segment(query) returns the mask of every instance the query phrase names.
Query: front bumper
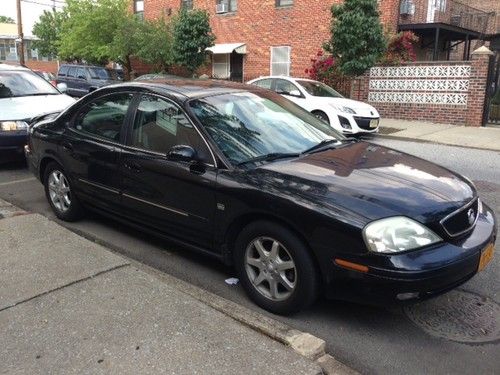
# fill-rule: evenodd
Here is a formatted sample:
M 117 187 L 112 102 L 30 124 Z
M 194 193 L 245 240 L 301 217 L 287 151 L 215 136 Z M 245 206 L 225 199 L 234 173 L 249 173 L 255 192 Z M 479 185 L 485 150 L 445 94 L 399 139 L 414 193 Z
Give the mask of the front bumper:
M 1 131 L 0 134 L 0 162 L 6 162 L 10 161 L 23 159 L 24 151 L 24 146 L 27 142 L 27 135 L 26 131 L 5 132 Z
M 365 117 L 348 114 L 338 114 L 339 122 L 344 134 L 374 133 L 376 133 L 379 131 L 379 127 L 380 117 Z M 371 127 L 373 123 L 377 123 L 375 127 Z
M 397 302 L 423 300 L 450 290 L 464 283 L 477 273 L 481 255 L 489 244 L 496 243 L 497 224 L 492 210 L 483 204 L 483 211 L 479 216 L 476 226 L 467 236 L 454 243 L 444 242 L 429 248 L 393 255 L 380 255 L 370 254 L 363 256 L 337 256 L 354 263 L 368 266 L 368 272 L 364 273 L 343 268 L 332 261 L 332 269 L 326 289 L 327 297 L 377 305 Z

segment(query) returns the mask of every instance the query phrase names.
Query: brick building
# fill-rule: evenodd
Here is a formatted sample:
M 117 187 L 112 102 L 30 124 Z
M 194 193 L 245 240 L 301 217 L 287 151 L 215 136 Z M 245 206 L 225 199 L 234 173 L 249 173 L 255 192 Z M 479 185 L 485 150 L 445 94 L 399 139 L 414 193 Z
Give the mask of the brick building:
M 330 36 L 331 6 L 343 0 L 132 0 L 134 11 L 147 19 L 172 16 L 182 7 L 189 9 L 203 9 L 208 11 L 212 29 L 216 37 L 215 46 L 211 48 L 211 63 L 206 73 L 215 77 L 246 81 L 262 75 L 281 74 L 296 76 L 304 76 L 312 58 Z M 382 24 L 389 31 L 412 30 L 421 37 L 421 43 L 418 49 L 418 60 L 437 60 L 468 59 L 472 42 L 484 38 L 487 34 L 496 32 L 496 17 L 494 12 L 498 6 L 499 0 L 469 0 L 468 5 L 475 2 L 482 4 L 481 9 L 462 4 L 455 0 L 378 0 Z M 133 67 L 139 74 L 148 68 L 137 64 Z

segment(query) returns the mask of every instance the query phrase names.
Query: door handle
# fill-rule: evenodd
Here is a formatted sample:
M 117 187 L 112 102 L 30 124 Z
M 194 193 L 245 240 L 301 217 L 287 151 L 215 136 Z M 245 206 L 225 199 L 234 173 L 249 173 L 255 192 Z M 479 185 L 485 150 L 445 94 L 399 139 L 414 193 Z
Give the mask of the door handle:
M 141 172 L 141 167 L 138 163 L 134 162 L 125 162 L 124 165 L 125 168 L 129 170 L 137 173 Z

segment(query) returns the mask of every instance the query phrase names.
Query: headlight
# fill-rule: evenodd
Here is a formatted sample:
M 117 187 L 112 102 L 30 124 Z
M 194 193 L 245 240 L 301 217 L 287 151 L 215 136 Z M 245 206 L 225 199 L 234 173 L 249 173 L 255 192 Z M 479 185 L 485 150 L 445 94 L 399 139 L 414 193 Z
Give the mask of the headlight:
M 331 103 L 330 104 L 331 106 L 341 112 L 352 114 L 356 114 L 356 113 L 352 108 L 344 106 L 338 105 Z
M 0 130 L 3 131 L 15 131 L 26 130 L 28 129 L 28 125 L 26 122 L 22 121 L 2 121 L 4 122 L 0 122 Z
M 375 221 L 367 225 L 363 230 L 363 236 L 367 247 L 370 251 L 378 253 L 396 253 L 434 244 L 443 240 L 432 231 L 421 224 L 413 220 L 406 217 L 392 217 Z

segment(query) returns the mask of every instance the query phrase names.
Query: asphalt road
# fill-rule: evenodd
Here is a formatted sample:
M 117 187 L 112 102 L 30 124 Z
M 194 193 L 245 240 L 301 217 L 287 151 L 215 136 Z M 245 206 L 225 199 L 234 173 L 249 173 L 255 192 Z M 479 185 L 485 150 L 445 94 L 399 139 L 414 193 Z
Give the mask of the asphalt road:
M 412 322 L 402 308 L 378 308 L 335 301 L 320 300 L 314 307 L 291 317 L 272 316 L 298 329 L 309 332 L 326 340 L 328 352 L 344 363 L 365 374 L 492 374 L 500 372 L 499 341 L 470 345 L 438 337 L 428 333 Z M 166 242 L 155 239 L 108 219 L 92 214 L 78 223 L 60 223 L 85 236 L 98 240 L 116 251 L 224 297 L 269 315 L 256 307 L 250 302 L 239 285 L 229 286 L 223 280 L 234 275 L 232 271 L 215 261 Z M 455 147 L 377 138 L 374 141 L 433 161 L 468 176 L 475 182 L 484 201 L 500 214 L 500 153 Z M 0 197 L 27 210 L 41 213 L 56 221 L 45 198 L 42 185 L 30 175 L 22 164 L 0 166 Z M 471 292 L 494 304 L 499 302 L 500 247 L 497 242 L 494 259 L 485 270 L 460 287 L 460 291 Z M 452 330 L 465 332 L 467 327 L 453 326 Z M 438 304 L 446 301 L 446 295 L 431 303 Z M 486 324 L 498 320 L 498 316 L 491 316 L 490 321 L 479 324 Z M 457 303 L 453 308 L 462 312 L 463 305 Z

